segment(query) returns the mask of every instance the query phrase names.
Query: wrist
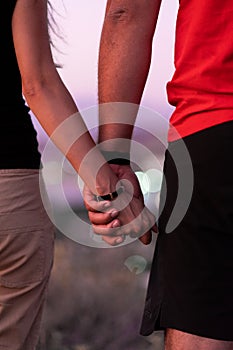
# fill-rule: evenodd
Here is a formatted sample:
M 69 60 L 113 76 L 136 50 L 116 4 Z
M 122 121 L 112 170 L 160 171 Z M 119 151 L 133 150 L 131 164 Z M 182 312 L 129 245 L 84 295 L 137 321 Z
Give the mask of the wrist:
M 102 196 L 109 193 L 116 191 L 119 186 L 119 181 L 118 177 L 113 170 L 110 165 L 107 162 L 102 165 L 97 174 L 95 184 L 95 194 L 98 195 Z
M 111 201 L 117 198 L 120 194 L 124 192 L 124 187 L 125 186 L 121 185 L 116 189 L 116 191 L 108 193 L 109 194 L 101 195 L 96 195 L 95 197 L 97 201 L 102 201 L 106 200 Z
M 124 165 L 130 165 L 130 153 L 128 152 L 109 151 L 106 151 L 102 150 L 101 152 L 104 157 L 109 164 Z

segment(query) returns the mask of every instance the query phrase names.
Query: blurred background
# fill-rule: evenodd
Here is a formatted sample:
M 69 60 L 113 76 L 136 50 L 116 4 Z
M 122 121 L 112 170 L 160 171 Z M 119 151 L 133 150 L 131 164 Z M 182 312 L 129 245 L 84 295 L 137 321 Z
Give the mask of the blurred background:
M 65 160 L 62 171 L 63 193 L 59 192 L 58 188 L 60 165 L 59 151 L 54 147 L 49 148 L 44 159 L 46 184 L 57 226 L 54 264 L 50 283 L 38 350 L 163 350 L 163 332 L 155 333 L 148 337 L 139 336 L 139 332 L 150 268 L 156 241 L 156 234 L 150 246 L 144 246 L 137 240 L 133 240 L 127 244 L 113 249 L 102 245 L 91 231 L 81 195 L 82 183 L 72 168 Z M 59 73 L 72 95 L 89 128 L 95 137 L 97 121 L 97 72 L 99 43 L 106 2 L 105 0 L 52 0 L 55 29 L 59 35 L 53 36 L 54 46 L 54 58 L 61 66 Z M 157 214 L 162 173 L 163 158 L 166 144 L 160 141 L 166 139 L 168 119 L 173 109 L 167 102 L 166 93 L 166 84 L 170 79 L 174 69 L 173 63 L 175 28 L 178 0 L 163 0 L 153 44 L 152 64 L 141 104 L 141 112 L 135 128 L 134 140 L 143 147 L 145 153 L 138 157 L 143 160 L 142 170 L 137 170 L 137 175 L 142 186 L 146 204 Z M 32 113 L 33 122 L 37 131 L 40 150 L 43 154 L 48 138 Z M 158 165 L 152 165 L 155 157 Z

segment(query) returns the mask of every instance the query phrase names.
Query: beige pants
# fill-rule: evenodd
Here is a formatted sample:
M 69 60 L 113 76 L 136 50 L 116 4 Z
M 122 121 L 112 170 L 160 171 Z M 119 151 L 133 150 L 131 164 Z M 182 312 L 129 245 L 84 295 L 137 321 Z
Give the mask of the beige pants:
M 0 170 L 0 350 L 34 350 L 38 341 L 39 336 L 41 319 L 48 283 L 53 261 L 54 233 L 54 227 L 48 217 L 42 202 L 39 184 L 39 170 L 17 169 L 15 170 Z

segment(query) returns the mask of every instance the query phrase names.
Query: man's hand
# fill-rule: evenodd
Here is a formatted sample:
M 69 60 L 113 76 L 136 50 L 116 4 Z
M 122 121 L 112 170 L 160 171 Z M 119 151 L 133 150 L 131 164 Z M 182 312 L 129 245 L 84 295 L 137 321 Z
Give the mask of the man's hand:
M 108 142 L 108 151 L 117 150 L 124 153 L 128 151 L 120 140 L 131 140 L 133 128 L 149 71 L 151 60 L 153 37 L 160 8 L 161 0 L 133 1 L 127 1 L 107 0 L 106 11 L 101 34 L 98 65 L 98 99 L 100 104 L 99 113 L 99 134 L 98 145 Z M 112 167 L 120 181 L 124 179 L 125 191 L 115 200 L 109 203 L 96 205 L 86 187 L 84 191 L 84 197 L 94 231 L 102 235 L 103 239 L 111 244 L 117 244 L 121 237 L 115 237 L 119 234 L 137 234 L 145 245 L 151 242 L 151 230 L 156 231 L 155 218 L 145 206 L 139 184 L 135 175 L 128 166 L 119 166 L 115 165 Z M 118 202 L 126 202 L 125 210 L 118 206 Z M 103 205 L 108 205 L 103 214 L 98 208 Z M 131 196 L 130 202 L 126 203 Z M 117 212 L 113 213 L 115 208 Z
M 111 167 L 118 178 L 124 185 L 125 189 L 124 193 L 120 194 L 116 200 L 110 201 L 96 202 L 95 197 L 85 185 L 83 193 L 84 200 L 93 229 L 95 233 L 101 235 L 104 241 L 111 245 L 116 245 L 122 243 L 126 234 L 132 237 L 138 237 L 143 244 L 150 244 L 152 237 L 151 231 L 157 232 L 157 228 L 155 224 L 155 218 L 151 212 L 145 207 L 143 197 L 137 177 L 129 166 L 123 165 L 113 165 L 112 163 Z

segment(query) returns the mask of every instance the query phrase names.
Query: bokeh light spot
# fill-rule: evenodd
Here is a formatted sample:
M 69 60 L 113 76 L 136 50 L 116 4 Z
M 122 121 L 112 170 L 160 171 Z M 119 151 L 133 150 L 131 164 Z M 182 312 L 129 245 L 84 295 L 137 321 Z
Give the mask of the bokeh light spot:
M 155 193 L 155 192 L 159 192 L 161 189 L 163 175 L 162 171 L 161 171 L 157 169 L 150 169 L 148 170 L 147 170 L 145 175 L 149 184 L 149 191 Z
M 145 271 L 147 265 L 147 261 L 144 257 L 137 255 L 133 255 L 126 259 L 126 260 L 124 264 L 131 272 L 136 274 L 137 275 Z

